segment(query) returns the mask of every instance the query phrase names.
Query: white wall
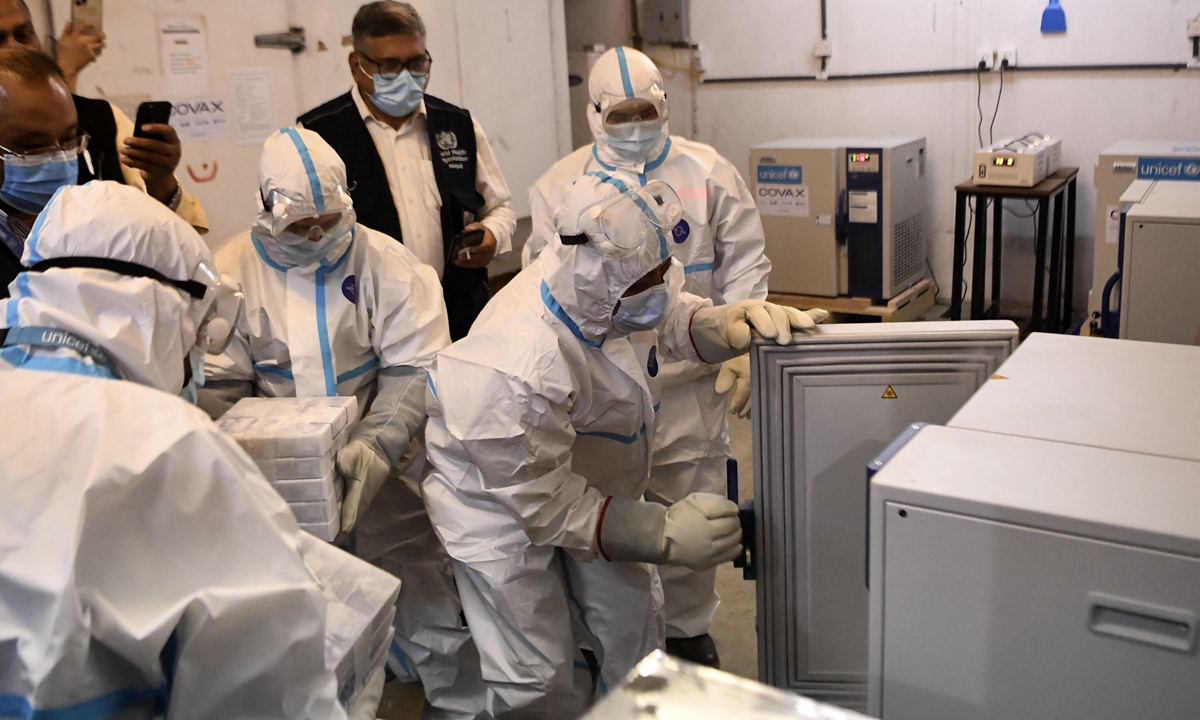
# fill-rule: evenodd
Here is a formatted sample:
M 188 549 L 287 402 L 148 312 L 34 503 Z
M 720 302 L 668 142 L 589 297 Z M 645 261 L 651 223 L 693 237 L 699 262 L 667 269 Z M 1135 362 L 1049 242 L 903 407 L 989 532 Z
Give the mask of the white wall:
M 1118 0 L 1064 1 L 1069 31 L 1065 36 L 1041 36 L 1038 28 L 1045 0 L 858 0 L 854 2 L 829 2 L 829 33 L 833 43 L 832 74 L 972 67 L 979 47 L 1017 46 L 1019 65 L 1185 62 L 1190 54 L 1184 20 L 1200 13 L 1200 0 L 1161 0 L 1133 4 Z M 923 79 L 699 85 L 696 94 L 696 139 L 713 144 L 745 172 L 750 148 L 760 143 L 798 135 L 919 134 L 928 138 L 930 196 L 934 223 L 930 257 L 944 302 L 949 302 L 955 184 L 970 178 L 977 125 L 975 76 Z M 1108 144 L 1127 139 L 1200 139 L 1200 71 L 1180 72 L 1009 73 L 995 127 L 996 139 L 1036 130 L 1064 138 L 1064 164 L 1081 168 L 1077 232 L 1076 309 L 1085 306 L 1091 272 L 1094 202 L 1092 179 L 1096 157 Z M 692 36 L 701 47 L 708 77 L 814 74 L 820 66 L 810 53 L 819 33 L 819 2 L 787 0 L 692 0 Z M 1032 286 L 1032 221 L 1006 216 L 1005 298 L 1029 300 Z M 989 122 L 999 87 L 998 73 L 983 76 L 983 106 Z

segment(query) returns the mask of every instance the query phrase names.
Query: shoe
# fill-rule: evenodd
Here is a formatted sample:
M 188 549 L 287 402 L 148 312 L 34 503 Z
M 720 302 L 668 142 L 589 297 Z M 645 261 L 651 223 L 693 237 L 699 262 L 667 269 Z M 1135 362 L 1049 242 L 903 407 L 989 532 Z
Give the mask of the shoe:
M 719 669 L 719 656 L 714 642 L 710 634 L 705 634 L 689 638 L 667 638 L 665 651 L 669 655 L 701 665 Z

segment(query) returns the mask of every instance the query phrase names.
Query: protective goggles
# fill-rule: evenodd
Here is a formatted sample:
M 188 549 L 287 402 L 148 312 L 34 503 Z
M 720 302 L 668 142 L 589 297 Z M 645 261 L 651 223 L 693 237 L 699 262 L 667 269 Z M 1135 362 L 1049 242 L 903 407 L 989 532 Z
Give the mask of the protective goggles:
M 345 188 L 339 186 L 331 192 L 324 193 L 316 202 L 293 198 L 276 189 L 261 198 L 263 210 L 262 221 L 273 237 L 280 238 L 285 231 L 310 238 L 319 231 L 321 235 L 339 237 L 349 232 L 356 222 L 351 196 Z M 301 222 L 320 219 L 319 223 Z
M 606 131 L 616 136 L 622 126 L 637 124 L 655 124 L 660 125 L 668 119 L 669 110 L 665 93 L 659 84 L 655 83 L 647 95 L 632 98 L 604 94 L 596 106 Z
M 98 269 L 134 277 L 143 277 L 169 285 L 191 296 L 194 301 L 204 301 L 208 303 L 205 313 L 198 325 L 196 344 L 209 354 L 217 355 L 223 353 L 231 342 L 236 325 L 244 306 L 244 295 L 237 281 L 226 275 L 221 275 L 204 263 L 200 263 L 195 274 L 197 279 L 181 280 L 171 279 L 152 268 L 136 263 L 107 258 L 87 257 L 63 257 L 43 260 L 25 271 L 37 273 L 52 269 L 66 269 L 77 268 Z
M 600 251 L 607 256 L 617 258 L 630 257 L 649 245 L 664 248 L 669 247 L 667 239 L 682 217 L 682 204 L 676 192 L 667 184 L 653 179 L 642 187 L 626 188 L 619 194 L 596 204 L 584 211 L 581 226 L 585 234 L 561 238 L 565 245 L 580 244 L 593 240 Z

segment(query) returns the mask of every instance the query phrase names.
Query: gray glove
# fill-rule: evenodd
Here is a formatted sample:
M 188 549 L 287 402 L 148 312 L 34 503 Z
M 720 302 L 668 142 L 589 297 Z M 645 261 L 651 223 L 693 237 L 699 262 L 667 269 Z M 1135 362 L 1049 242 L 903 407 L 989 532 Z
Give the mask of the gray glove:
M 634 500 L 610 499 L 602 516 L 598 534 L 601 554 L 610 561 L 626 561 L 685 566 L 695 571 L 700 571 L 734 559 L 741 551 L 741 529 L 736 505 L 727 499 L 713 494 L 693 493 L 668 508 L 656 503 Z
M 717 364 L 748 352 L 753 333 L 782 345 L 790 344 L 793 332 L 809 330 L 829 316 L 825 310 L 817 309 L 806 311 L 757 300 L 746 300 L 732 304 L 700 309 L 692 318 L 690 332 L 696 349 L 702 360 L 708 363 Z
M 354 529 L 361 514 L 363 514 L 388 477 L 391 466 L 389 462 L 374 451 L 369 443 L 360 439 L 353 439 L 337 454 L 337 466 L 339 472 L 345 480 L 346 485 L 341 514 L 341 533 L 349 533 Z
M 425 387 L 428 375 L 424 369 L 406 366 L 384 368 L 378 375 L 374 395 L 366 412 L 354 429 L 352 438 L 337 456 L 338 469 L 346 482 L 341 519 L 341 535 L 351 532 L 387 479 L 391 469 L 402 457 L 412 438 L 426 418 Z

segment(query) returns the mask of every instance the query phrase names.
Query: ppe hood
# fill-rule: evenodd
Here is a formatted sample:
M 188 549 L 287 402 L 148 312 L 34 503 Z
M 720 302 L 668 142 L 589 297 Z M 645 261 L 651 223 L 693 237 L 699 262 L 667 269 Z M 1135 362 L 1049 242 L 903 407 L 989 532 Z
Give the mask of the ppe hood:
M 669 186 L 659 183 L 643 188 L 629 188 L 622 182 L 603 173 L 593 173 L 579 179 L 567 191 L 554 219 L 559 234 L 539 257 L 550 298 L 542 298 L 552 311 L 562 319 L 553 304 L 569 317 L 589 344 L 599 345 L 613 329 L 612 312 L 621 296 L 631 285 L 670 258 L 675 243 L 668 242 L 673 226 L 662 228 L 661 232 L 645 233 L 645 223 L 656 224 L 646 216 L 618 213 L 613 216 L 629 218 L 628 227 L 616 227 L 601 221 L 598 211 L 604 207 L 614 207 L 608 202 L 621 195 L 619 202 L 638 207 L 640 201 L 649 207 L 658 205 L 653 197 L 656 185 L 670 192 L 657 193 L 677 198 Z M 608 237 L 616 232 L 644 238 L 640 246 L 633 246 L 624 238 Z M 657 215 L 657 207 L 643 212 Z M 668 209 L 661 217 L 672 217 Z
M 589 76 L 589 94 L 591 102 L 587 109 L 588 124 L 596 141 L 596 151 L 599 159 L 605 164 L 640 172 L 646 161 L 634 162 L 624 158 L 608 145 L 605 136 L 604 118 L 615 106 L 630 99 L 642 99 L 654 106 L 663 122 L 661 139 L 650 149 L 647 160 L 652 160 L 660 155 L 669 137 L 669 127 L 666 122 L 668 110 L 661 74 L 648 56 L 632 48 L 618 47 L 607 51 L 598 59 Z
M 196 343 L 197 330 L 212 301 L 213 291 L 200 301 L 175 286 L 146 277 L 134 277 L 109 270 L 88 268 L 54 268 L 41 272 L 23 272 L 10 287 L 12 297 L 0 304 L 0 323 L 9 328 L 47 326 L 72 332 L 104 349 L 112 359 L 124 379 L 176 394 L 182 388 L 187 354 Z M 69 186 L 58 191 L 37 220 L 26 243 L 22 261 L 27 268 L 45 260 L 81 257 L 114 260 L 140 265 L 175 281 L 195 280 L 205 284 L 210 275 L 200 268 L 214 266 L 209 249 L 193 228 L 162 204 L 139 190 L 110 182 L 94 181 L 82 186 Z

